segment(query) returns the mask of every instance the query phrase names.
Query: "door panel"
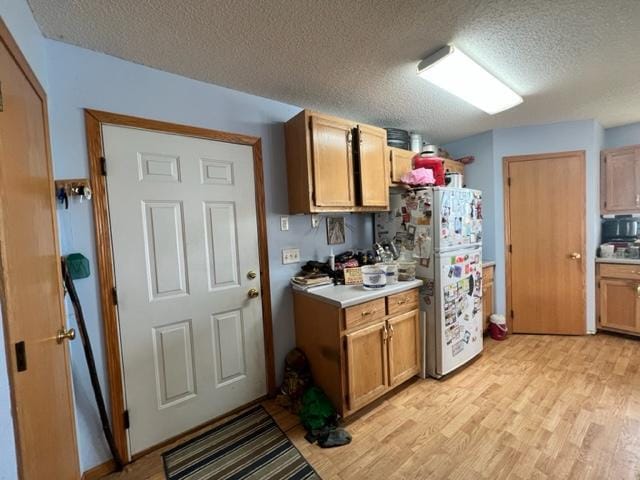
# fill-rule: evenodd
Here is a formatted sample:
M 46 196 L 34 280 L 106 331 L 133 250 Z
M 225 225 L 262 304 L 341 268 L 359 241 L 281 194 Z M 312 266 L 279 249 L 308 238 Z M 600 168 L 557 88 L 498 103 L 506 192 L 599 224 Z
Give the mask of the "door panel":
M 394 386 L 419 373 L 420 369 L 420 352 L 419 311 L 415 310 L 388 320 L 389 326 L 389 385 Z
M 49 156 L 45 98 L 29 81 L 4 44 L 0 40 L 0 80 L 2 88 L 3 108 L 0 114 L 0 239 L 2 310 L 9 371 L 14 408 L 14 421 L 20 477 L 26 480 L 50 478 L 65 480 L 79 479 L 79 472 L 71 382 L 71 375 L 67 343 L 56 343 L 56 332 L 64 326 L 63 295 L 55 214 L 53 181 Z M 26 370 L 18 372 L 14 344 L 24 341 L 26 354 Z M 4 26 L 0 19 L 0 34 L 4 34 Z
M 640 157 L 638 149 L 631 148 L 606 154 L 604 165 L 605 190 L 603 210 L 609 212 L 625 212 L 640 210 L 640 191 L 638 179 L 640 176 Z
M 600 322 L 602 326 L 636 333 L 640 333 L 640 285 L 637 281 L 613 279 L 602 279 L 600 282 Z
M 114 259 L 126 400 L 130 418 L 130 453 L 135 454 L 266 394 L 266 382 L 261 299 L 247 297 L 248 289 L 260 287 L 258 248 L 252 147 L 130 128 L 104 125 L 103 138 L 108 167 L 107 184 Z M 257 272 L 254 279 L 247 278 L 248 271 Z
M 386 150 L 386 134 L 384 130 L 361 125 L 358 127 L 359 147 L 359 170 L 361 201 L 361 206 L 387 206 L 389 201 L 389 189 Z
M 412 160 L 415 153 L 413 152 L 391 147 L 387 147 L 390 153 L 391 173 L 390 175 L 392 183 L 400 183 L 401 176 L 411 171 L 412 167 Z
M 513 313 L 513 331 L 517 333 L 586 334 L 585 311 L 585 225 L 585 169 L 584 152 L 533 156 L 525 160 L 507 159 L 507 172 L 511 184 L 506 190 L 509 231 L 512 250 L 510 257 L 510 284 L 511 306 Z M 579 258 L 572 258 L 572 254 L 578 254 Z
M 335 119 L 331 120 L 316 116 L 311 116 L 311 137 L 313 157 L 315 204 L 319 206 L 330 206 L 347 207 L 355 205 L 352 150 L 352 124 Z
M 384 321 L 350 334 L 346 335 L 347 348 L 349 407 L 352 410 L 356 409 L 384 393 L 387 388 L 387 333 Z

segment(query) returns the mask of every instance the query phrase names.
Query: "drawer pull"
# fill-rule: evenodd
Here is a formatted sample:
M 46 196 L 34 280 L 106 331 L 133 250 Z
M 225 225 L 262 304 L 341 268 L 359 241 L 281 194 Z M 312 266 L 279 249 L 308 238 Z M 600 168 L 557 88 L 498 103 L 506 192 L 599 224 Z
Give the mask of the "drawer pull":
M 397 301 L 397 305 L 402 305 L 406 303 L 407 303 L 407 299 L 405 298 L 402 299 Z
M 371 310 L 369 311 L 365 311 L 361 312 L 361 314 L 363 317 L 371 315 L 375 313 L 375 310 Z

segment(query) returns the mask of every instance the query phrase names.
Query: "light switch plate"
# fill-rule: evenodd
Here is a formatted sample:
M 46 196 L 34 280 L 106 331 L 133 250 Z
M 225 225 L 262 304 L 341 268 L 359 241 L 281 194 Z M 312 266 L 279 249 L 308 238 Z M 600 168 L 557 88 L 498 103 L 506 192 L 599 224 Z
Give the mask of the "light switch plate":
M 280 227 L 281 231 L 288 231 L 289 229 L 289 217 L 287 216 L 281 216 L 280 221 Z
M 282 249 L 282 264 L 286 264 L 299 263 L 300 261 L 300 250 L 297 248 L 290 248 L 286 249 Z
M 312 228 L 318 228 L 320 223 L 320 216 L 317 214 L 311 214 L 311 224 Z

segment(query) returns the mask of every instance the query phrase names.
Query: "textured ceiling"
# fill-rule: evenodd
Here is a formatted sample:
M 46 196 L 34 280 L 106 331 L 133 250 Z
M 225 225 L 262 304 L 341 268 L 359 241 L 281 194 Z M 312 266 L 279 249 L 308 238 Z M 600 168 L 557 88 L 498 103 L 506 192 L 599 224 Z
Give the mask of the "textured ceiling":
M 383 126 L 396 126 L 426 133 L 430 141 L 443 142 L 493 128 L 596 117 L 605 127 L 640 121 L 640 0 L 443 0 L 439 1 L 393 0 L 178 0 L 28 0 L 45 36 L 170 72 L 297 105 Z M 453 43 L 525 97 L 523 105 L 491 117 L 414 75 L 418 61 L 446 43 Z

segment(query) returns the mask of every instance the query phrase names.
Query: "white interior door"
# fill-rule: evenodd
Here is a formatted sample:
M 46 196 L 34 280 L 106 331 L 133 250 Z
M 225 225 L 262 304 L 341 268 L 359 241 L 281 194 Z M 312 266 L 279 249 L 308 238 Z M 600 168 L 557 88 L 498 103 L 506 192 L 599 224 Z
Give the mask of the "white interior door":
M 102 131 L 108 171 L 107 186 L 115 271 L 126 402 L 130 418 L 129 438 L 132 455 L 266 394 L 266 380 L 261 300 L 248 298 L 248 289 L 260 289 L 260 280 L 252 147 L 138 129 L 104 125 Z M 255 272 L 255 278 L 249 278 L 249 272 Z

